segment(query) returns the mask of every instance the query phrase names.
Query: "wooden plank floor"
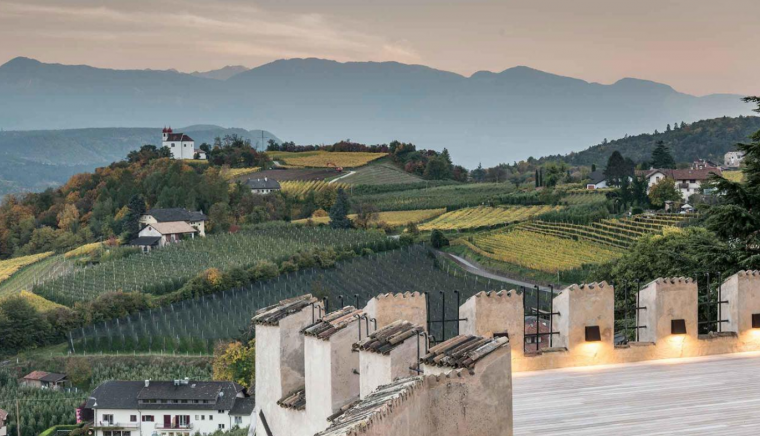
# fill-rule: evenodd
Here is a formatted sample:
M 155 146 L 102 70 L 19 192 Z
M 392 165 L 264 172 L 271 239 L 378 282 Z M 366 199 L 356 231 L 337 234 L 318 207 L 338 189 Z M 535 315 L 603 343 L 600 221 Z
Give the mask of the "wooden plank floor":
M 742 353 L 701 358 L 654 361 L 612 366 L 565 369 L 513 374 L 515 436 L 542 435 L 585 436 L 606 435 L 760 435 L 760 353 Z

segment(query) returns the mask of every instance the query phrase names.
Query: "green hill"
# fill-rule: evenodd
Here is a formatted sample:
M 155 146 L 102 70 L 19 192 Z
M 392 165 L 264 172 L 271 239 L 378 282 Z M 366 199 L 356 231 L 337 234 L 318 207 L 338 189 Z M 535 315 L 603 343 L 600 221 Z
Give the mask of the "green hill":
M 699 121 L 685 126 L 658 133 L 629 136 L 593 146 L 583 151 L 562 156 L 556 155 L 547 157 L 541 160 L 554 160 L 561 159 L 572 165 L 588 165 L 595 164 L 599 167 L 604 167 L 610 155 L 615 151 L 620 151 L 624 156 L 632 159 L 636 162 L 642 162 L 650 159 L 651 153 L 658 141 L 662 141 L 668 146 L 677 162 L 690 162 L 696 159 L 708 159 L 720 164 L 723 160 L 724 154 L 729 151 L 735 151 L 737 143 L 747 141 L 748 137 L 760 129 L 760 117 L 748 116 L 736 118 L 726 117 Z

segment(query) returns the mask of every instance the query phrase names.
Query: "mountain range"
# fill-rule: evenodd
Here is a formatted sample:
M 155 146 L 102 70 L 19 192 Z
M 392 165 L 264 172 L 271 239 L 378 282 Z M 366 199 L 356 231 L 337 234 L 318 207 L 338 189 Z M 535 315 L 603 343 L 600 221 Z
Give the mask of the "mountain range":
M 280 60 L 248 70 L 187 74 L 174 71 L 122 70 L 43 63 L 29 58 L 15 58 L 0 67 L 0 129 L 23 130 L 208 124 L 264 128 L 299 144 L 332 143 L 345 138 L 366 143 L 381 143 L 397 139 L 433 149 L 449 148 L 454 160 L 470 167 L 558 153 L 563 154 L 612 138 L 664 129 L 668 123 L 750 114 L 751 107 L 742 103 L 738 95 L 717 94 L 699 97 L 678 92 L 670 86 L 627 77 L 607 86 L 518 66 L 498 73 L 482 71 L 468 77 L 427 67 L 389 62 L 339 62 L 317 59 Z

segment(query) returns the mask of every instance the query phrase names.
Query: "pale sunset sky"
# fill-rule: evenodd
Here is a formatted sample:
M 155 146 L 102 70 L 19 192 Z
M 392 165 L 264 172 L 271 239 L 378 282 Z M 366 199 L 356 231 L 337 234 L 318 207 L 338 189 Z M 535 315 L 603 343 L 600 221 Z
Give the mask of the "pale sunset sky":
M 119 69 L 175 69 L 185 72 L 216 69 L 230 64 L 254 67 L 282 58 L 315 57 L 346 61 L 392 61 L 421 64 L 466 75 L 482 70 L 499 71 L 519 65 L 599 83 L 612 83 L 627 76 L 667 83 L 682 92 L 698 95 L 715 93 L 760 94 L 760 25 L 760 1 L 756 0 L 486 0 L 123 0 L 0 0 L 0 64 L 20 55 L 51 63 L 80 64 Z

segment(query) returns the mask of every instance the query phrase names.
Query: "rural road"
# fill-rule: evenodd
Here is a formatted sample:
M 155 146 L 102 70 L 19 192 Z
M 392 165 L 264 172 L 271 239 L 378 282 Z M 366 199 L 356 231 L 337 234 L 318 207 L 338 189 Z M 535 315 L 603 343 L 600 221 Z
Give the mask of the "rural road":
M 533 288 L 536 284 L 509 278 L 494 274 L 485 270 L 471 262 L 459 256 L 449 253 L 441 252 L 443 255 L 448 257 L 461 266 L 465 270 L 470 273 L 486 278 L 506 283 L 520 287 Z M 549 291 L 548 287 L 539 286 L 539 289 Z
M 337 182 L 337 181 L 350 176 L 356 173 L 356 171 L 350 171 L 350 172 L 346 174 L 336 178 L 329 181 L 328 184 L 331 184 Z

